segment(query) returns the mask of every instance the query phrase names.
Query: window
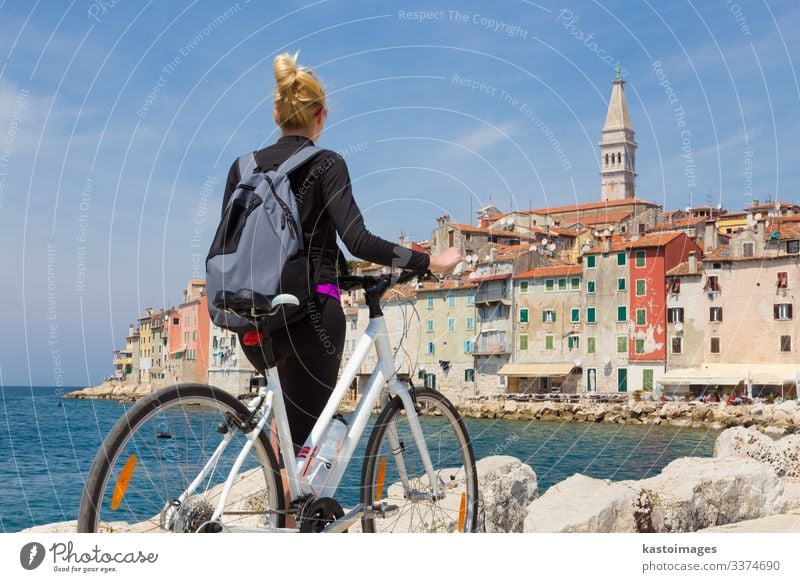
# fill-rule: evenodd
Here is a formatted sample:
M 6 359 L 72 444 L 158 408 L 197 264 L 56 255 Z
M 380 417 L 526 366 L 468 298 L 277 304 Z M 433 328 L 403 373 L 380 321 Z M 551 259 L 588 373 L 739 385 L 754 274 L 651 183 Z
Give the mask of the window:
M 455 295 L 449 295 L 448 298 L 448 303 L 449 307 L 455 307 L 456 305 L 456 299 Z
M 427 308 L 429 309 L 433 309 L 434 307 L 434 297 L 430 296 L 428 296 L 427 299 Z
M 634 344 L 635 348 L 635 353 L 638 354 L 644 354 L 645 352 L 645 342 L 644 338 L 635 338 Z
M 467 305 L 474 305 L 474 293 L 469 293 L 467 296 Z
M 635 267 L 640 268 L 645 267 L 646 259 L 646 250 L 637 250 L 635 253 Z
M 565 291 L 567 288 L 567 279 L 565 278 L 559 278 L 558 281 L 558 290 L 561 291 Z
M 626 253 L 622 252 L 618 253 L 617 254 L 617 265 L 620 266 L 625 266 L 627 263 L 627 257 Z
M 472 351 L 472 341 L 470 340 L 465 340 L 463 346 L 464 353 L 471 353 Z
M 786 245 L 786 249 L 787 253 L 795 254 L 800 253 L 800 241 L 796 240 L 791 241 L 787 241 Z
M 433 332 L 434 330 L 434 320 L 432 319 L 428 319 L 427 322 L 427 332 Z
M 528 292 L 528 285 L 529 285 L 527 281 L 522 281 L 519 288 L 520 290 L 520 294 L 527 294 Z
M 430 355 L 430 354 L 434 354 L 434 342 L 432 341 L 427 341 L 426 348 L 426 353 Z
M 218 340 L 217 336 L 214 336 L 212 342 L 212 347 L 216 349 L 217 348 L 219 347 Z
M 617 321 L 619 322 L 623 322 L 627 321 L 627 307 L 625 306 L 618 306 L 617 309 Z
M 787 335 L 780 335 L 780 352 L 791 352 L 791 336 Z
M 722 268 L 722 263 L 720 262 L 716 262 L 712 263 L 712 269 L 715 270 L 721 270 Z
M 574 291 L 576 291 L 580 290 L 580 278 L 576 277 L 574 277 L 570 279 L 570 289 Z
M 580 321 L 580 308 L 572 308 L 571 311 L 571 322 L 574 323 L 579 323 Z
M 592 269 L 596 267 L 596 255 L 588 255 L 586 258 L 586 265 L 587 269 Z
M 683 323 L 684 319 L 684 309 L 681 307 L 677 307 L 673 308 L 668 308 L 668 323 Z
M 589 323 L 596 323 L 596 308 L 594 307 L 589 307 L 587 308 L 586 317 L 586 322 Z
M 783 303 L 779 304 L 774 304 L 774 318 L 777 320 L 788 320 L 793 318 L 793 313 L 792 304 L 788 303 Z
M 196 341 L 196 331 L 193 331 L 192 334 L 192 341 Z
M 637 279 L 636 282 L 636 295 L 638 296 L 642 296 L 646 295 L 646 280 L 644 279 Z
M 718 276 L 714 275 L 715 276 L 708 276 L 705 285 L 705 291 L 712 292 L 716 292 L 720 290 L 720 288 Z
M 617 281 L 617 290 L 620 291 L 625 291 L 626 289 L 626 280 L 623 276 L 623 278 L 618 278 Z
M 548 323 L 555 322 L 556 320 L 556 312 L 553 310 L 544 310 L 543 312 L 542 321 Z
M 784 289 L 788 288 L 788 272 L 779 272 L 777 277 L 776 287 Z
M 592 294 L 596 293 L 596 282 L 594 281 L 587 281 L 587 293 Z
M 174 326 L 175 325 L 179 325 L 180 321 L 179 318 L 173 318 L 172 322 Z
M 742 245 L 742 257 L 754 257 L 754 242 L 743 242 Z
M 451 318 L 448 318 L 448 331 L 455 331 L 455 318 Z
M 230 344 L 232 348 L 235 347 L 236 347 L 237 337 L 234 333 L 230 338 Z
M 621 336 L 617 336 L 617 353 L 626 353 L 628 350 L 628 337 L 620 335 Z
M 715 354 L 721 353 L 720 352 L 720 338 L 718 337 L 711 337 L 710 340 L 710 353 Z
M 575 349 L 579 349 L 579 336 L 575 335 L 571 335 L 567 337 L 568 342 L 568 349 L 571 350 Z
M 596 368 L 587 368 L 587 391 L 591 392 L 595 392 L 597 388 L 596 381 Z
M 545 338 L 545 349 L 548 350 L 553 350 L 554 348 L 554 336 L 552 335 L 546 335 Z
M 527 323 L 529 320 L 528 308 L 521 308 L 519 312 L 519 322 L 522 323 Z
M 554 280 L 552 279 L 546 279 L 545 282 L 545 291 L 548 292 L 553 292 L 554 290 Z
M 587 353 L 595 353 L 596 351 L 596 339 L 594 336 L 590 336 L 588 337 L 587 338 Z
M 519 337 L 519 349 L 522 350 L 527 350 L 528 348 L 528 335 L 526 334 L 521 334 Z
M 672 338 L 671 343 L 671 353 L 676 354 L 682 354 L 682 337 L 677 336 Z
M 643 390 L 653 390 L 653 385 L 654 373 L 653 369 L 643 369 Z
M 680 294 L 680 285 L 681 281 L 680 278 L 674 277 L 676 278 L 671 278 L 667 280 L 667 293 L 674 294 Z
M 467 382 L 474 382 L 475 380 L 475 372 L 474 368 L 469 368 L 465 369 L 464 381 Z
M 709 321 L 714 322 L 722 322 L 722 307 L 710 307 L 709 317 Z
M 618 391 L 623 392 L 627 392 L 627 368 L 618 368 Z
M 474 329 L 474 318 L 472 317 L 467 317 L 466 320 L 466 328 L 469 332 L 470 331 Z
M 640 309 L 636 309 L 636 325 L 643 326 L 647 324 L 647 313 L 646 309 L 638 308 Z

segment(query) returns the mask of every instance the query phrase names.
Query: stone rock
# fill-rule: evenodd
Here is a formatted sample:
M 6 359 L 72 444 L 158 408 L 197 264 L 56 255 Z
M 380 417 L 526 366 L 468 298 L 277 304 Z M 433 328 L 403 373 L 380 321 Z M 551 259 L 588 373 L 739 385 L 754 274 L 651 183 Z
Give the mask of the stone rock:
M 761 415 L 764 413 L 764 405 L 760 403 L 758 403 L 751 406 L 750 407 L 750 413 L 752 416 Z
M 788 432 L 785 427 L 785 421 L 783 421 L 784 426 L 779 426 L 771 425 L 764 427 L 760 427 L 764 434 L 775 436 L 779 437 L 784 435 Z
M 794 514 L 781 514 L 724 525 L 707 528 L 698 531 L 700 533 L 800 533 L 800 515 Z
M 637 531 L 670 532 L 692 532 L 703 528 L 763 517 L 784 512 L 786 505 L 783 484 L 771 467 L 757 461 L 733 457 L 715 458 L 697 458 L 688 457 L 677 459 L 666 466 L 659 475 L 639 482 L 628 482 L 640 488 L 635 508 Z
M 800 478 L 800 435 L 794 434 L 782 438 L 774 443 L 776 451 L 781 454 L 785 460 L 785 470 L 783 474 L 787 477 Z
M 786 498 L 786 511 L 796 511 L 800 510 L 800 478 L 788 477 L 782 477 L 782 481 L 784 485 L 784 494 Z
M 774 440 L 756 430 L 739 427 L 734 427 L 724 431 L 717 437 L 714 448 L 713 457 L 718 458 L 729 456 L 748 457 L 771 466 L 778 476 L 785 476 L 787 468 L 787 462 L 783 452 L 778 450 Z
M 510 413 L 517 412 L 518 408 L 518 405 L 516 401 L 512 400 L 507 400 L 503 406 L 503 410 Z
M 490 456 L 476 462 L 480 494 L 479 531 L 485 531 L 489 533 L 502 532 L 522 532 L 527 508 L 538 496 L 538 486 L 536 473 L 530 466 L 511 456 Z
M 596 479 L 579 474 L 576 474 L 553 486 L 543 495 L 529 505 L 524 522 L 524 531 L 539 533 L 574 532 L 634 532 L 635 528 L 632 508 L 636 490 L 622 483 Z

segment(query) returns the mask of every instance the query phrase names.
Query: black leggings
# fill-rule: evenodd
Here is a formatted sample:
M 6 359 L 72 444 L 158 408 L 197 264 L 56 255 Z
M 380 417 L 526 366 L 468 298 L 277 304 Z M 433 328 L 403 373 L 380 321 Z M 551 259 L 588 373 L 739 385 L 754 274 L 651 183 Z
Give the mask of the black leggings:
M 345 317 L 340 302 L 327 294 L 318 294 L 308 306 L 308 312 L 305 318 L 277 331 L 272 333 L 273 350 L 276 360 L 296 455 L 307 438 L 329 398 L 336 383 L 345 336 Z M 265 359 L 260 346 L 246 346 L 241 343 L 244 353 L 257 370 L 265 369 Z

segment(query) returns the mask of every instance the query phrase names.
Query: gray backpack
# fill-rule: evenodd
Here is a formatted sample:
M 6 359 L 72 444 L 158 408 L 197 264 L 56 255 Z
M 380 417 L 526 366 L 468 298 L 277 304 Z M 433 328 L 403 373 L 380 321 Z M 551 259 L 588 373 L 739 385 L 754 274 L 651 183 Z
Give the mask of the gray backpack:
M 215 306 L 215 301 L 225 292 L 238 292 L 244 290 L 265 295 L 291 293 L 300 299 L 300 306 L 282 305 L 276 314 L 267 318 L 267 328 L 273 331 L 302 318 L 312 290 L 308 259 L 304 251 L 304 242 L 296 199 L 292 191 L 288 174 L 322 150 L 314 146 L 306 146 L 286 160 L 278 169 L 265 172 L 254 172 L 257 166 L 254 154 L 248 154 L 239 158 L 240 182 L 228 201 L 206 259 L 206 287 L 210 317 L 215 325 L 237 332 L 256 331 L 248 320 Z M 314 279 L 319 276 L 317 267 Z

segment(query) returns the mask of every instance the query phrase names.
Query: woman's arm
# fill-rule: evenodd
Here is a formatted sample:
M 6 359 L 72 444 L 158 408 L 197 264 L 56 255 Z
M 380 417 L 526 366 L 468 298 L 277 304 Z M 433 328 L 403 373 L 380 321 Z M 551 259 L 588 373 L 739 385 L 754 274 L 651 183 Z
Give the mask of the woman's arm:
M 331 152 L 327 154 L 322 163 L 325 170 L 321 178 L 321 184 L 326 210 L 334 225 L 336 230 L 350 253 L 362 259 L 395 268 L 405 268 L 417 271 L 426 271 L 430 266 L 430 256 L 392 243 L 370 233 L 365 226 L 361 212 L 353 197 L 349 174 L 345 161 L 340 155 Z

